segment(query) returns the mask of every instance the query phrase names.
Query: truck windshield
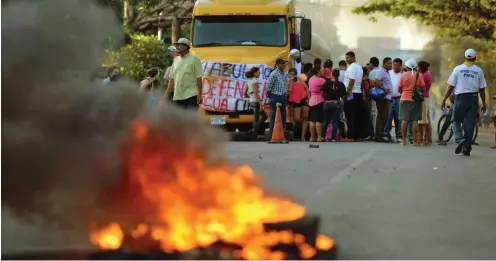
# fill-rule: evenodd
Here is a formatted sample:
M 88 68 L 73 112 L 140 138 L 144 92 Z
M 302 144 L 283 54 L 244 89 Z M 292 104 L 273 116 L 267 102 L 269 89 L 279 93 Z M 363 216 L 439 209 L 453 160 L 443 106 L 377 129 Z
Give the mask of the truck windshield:
M 249 15 L 239 16 L 227 15 L 225 16 L 201 16 L 195 17 L 193 27 L 193 46 L 236 46 L 240 45 L 253 46 L 286 46 L 287 40 L 286 18 L 282 16 L 271 16 L 267 15 L 259 16 Z

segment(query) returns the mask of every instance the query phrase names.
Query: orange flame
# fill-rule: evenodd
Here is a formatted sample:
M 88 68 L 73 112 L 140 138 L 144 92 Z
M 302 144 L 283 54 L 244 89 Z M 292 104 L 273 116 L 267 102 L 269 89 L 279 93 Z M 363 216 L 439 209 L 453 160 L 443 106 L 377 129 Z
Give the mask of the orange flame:
M 121 245 L 124 237 L 123 231 L 117 223 L 112 223 L 104 228 L 96 232 L 91 234 L 90 239 L 91 243 L 98 245 L 102 248 L 112 250 L 118 249 Z
M 127 230 L 115 223 L 91 233 L 91 242 L 105 249 L 115 249 L 121 246 L 124 233 L 138 239 L 148 233 L 152 238 L 160 243 L 162 249 L 167 252 L 176 251 L 185 251 L 200 247 L 206 247 L 220 240 L 244 246 L 242 250 L 234 253 L 245 259 L 283 259 L 285 253 L 270 251 L 269 247 L 281 242 L 296 242 L 307 258 L 314 256 L 316 250 L 304 243 L 304 237 L 288 231 L 276 232 L 265 232 L 263 224 L 300 219 L 305 215 L 305 208 L 289 200 L 268 196 L 261 187 L 257 177 L 249 166 L 234 167 L 229 165 L 211 166 L 206 162 L 204 155 L 193 146 L 181 144 L 151 129 L 144 122 L 136 122 L 133 126 L 133 139 L 127 144 L 124 154 L 127 173 L 127 182 L 134 192 L 132 200 L 138 203 L 132 206 L 134 215 L 143 215 L 137 228 Z

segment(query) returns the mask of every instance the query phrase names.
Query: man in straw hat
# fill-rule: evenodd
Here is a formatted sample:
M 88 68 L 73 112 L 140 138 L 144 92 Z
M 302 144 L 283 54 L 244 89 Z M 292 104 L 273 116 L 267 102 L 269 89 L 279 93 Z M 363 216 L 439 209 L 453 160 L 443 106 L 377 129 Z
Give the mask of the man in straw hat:
M 473 48 L 465 51 L 465 62 L 455 67 L 448 81 L 449 87 L 442 102 L 441 107 L 443 110 L 446 101 L 453 91 L 455 95 L 455 107 L 453 113 L 453 128 L 455 135 L 455 140 L 458 144 L 455 150 L 456 155 L 462 152 L 464 156 L 470 156 L 472 148 L 472 139 L 479 110 L 479 95 L 482 101 L 481 111 L 486 110 L 486 100 L 485 89 L 487 85 L 482 69 L 475 64 L 476 58 L 476 52 Z M 462 136 L 461 123 L 463 122 L 464 131 Z

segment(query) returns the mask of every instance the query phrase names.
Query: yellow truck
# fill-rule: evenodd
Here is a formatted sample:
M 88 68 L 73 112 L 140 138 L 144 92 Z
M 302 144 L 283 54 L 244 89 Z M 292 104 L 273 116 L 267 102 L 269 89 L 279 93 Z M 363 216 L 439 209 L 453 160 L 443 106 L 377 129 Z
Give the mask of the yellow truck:
M 244 90 L 246 82 L 245 72 L 252 67 L 259 67 L 261 72 L 260 83 L 262 98 L 266 99 L 265 87 L 268 75 L 273 68 L 277 58 L 289 59 L 290 65 L 294 63 L 294 59 L 288 54 L 311 49 L 311 21 L 299 15 L 295 10 L 295 0 L 197 0 L 193 11 L 191 37 L 192 47 L 191 51 L 201 59 L 205 76 L 203 80 L 203 102 L 198 113 L 213 125 L 219 125 L 224 127 L 229 131 L 247 132 L 252 128 L 253 114 L 249 107 L 248 101 L 244 95 Z M 288 112 L 288 122 L 292 128 L 292 122 L 291 112 Z

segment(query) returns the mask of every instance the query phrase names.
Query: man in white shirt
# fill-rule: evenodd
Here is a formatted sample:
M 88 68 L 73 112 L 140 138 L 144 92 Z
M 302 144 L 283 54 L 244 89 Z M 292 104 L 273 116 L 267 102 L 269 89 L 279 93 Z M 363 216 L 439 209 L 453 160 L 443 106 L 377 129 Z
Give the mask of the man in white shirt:
M 361 85 L 363 74 L 363 70 L 360 64 L 356 61 L 356 57 L 354 52 L 347 52 L 346 55 L 346 61 L 349 66 L 346 70 L 345 75 L 343 82 L 346 88 L 346 96 L 345 109 L 347 121 L 348 129 L 348 139 L 351 139 L 353 141 L 358 141 L 360 137 L 360 133 L 364 128 L 364 116 L 361 110 L 363 107 L 363 103 L 364 101 L 362 92 Z
M 394 121 L 395 127 L 395 132 L 396 142 L 401 142 L 401 128 L 399 118 L 399 103 L 401 95 L 399 92 L 398 88 L 402 72 L 402 59 L 396 57 L 393 61 L 393 68 L 389 72 L 392 84 L 392 101 L 390 105 L 388 118 L 386 124 L 384 131 L 384 136 L 390 140 L 392 140 L 391 135 L 392 126 L 392 122 Z
M 479 110 L 479 94 L 482 101 L 481 111 L 485 111 L 486 107 L 486 100 L 485 89 L 487 85 L 482 69 L 475 64 L 476 58 L 476 51 L 472 49 L 468 49 L 465 53 L 465 62 L 455 67 L 448 81 L 449 86 L 440 108 L 445 108 L 445 103 L 453 90 L 455 95 L 455 107 L 453 113 L 452 123 L 455 136 L 455 140 L 458 144 L 455 150 L 456 155 L 463 151 L 463 155 L 469 156 L 472 149 L 472 139 Z M 464 130 L 463 135 L 461 128 L 462 121 Z

